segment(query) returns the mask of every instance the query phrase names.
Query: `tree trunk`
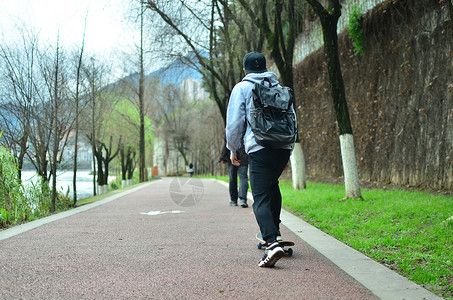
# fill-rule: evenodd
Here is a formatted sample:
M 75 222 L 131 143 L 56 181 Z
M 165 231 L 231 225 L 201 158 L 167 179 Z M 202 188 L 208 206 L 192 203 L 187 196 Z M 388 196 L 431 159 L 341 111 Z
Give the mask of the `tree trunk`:
M 73 207 L 75 207 L 77 203 L 77 178 L 78 156 L 78 147 L 79 125 L 79 95 L 80 79 L 80 75 L 82 67 L 82 62 L 84 47 L 85 38 L 86 24 L 87 17 L 85 17 L 85 24 L 83 36 L 81 49 L 77 67 L 76 86 L 75 103 L 75 128 L 74 147 L 74 151 L 73 174 Z
M 123 188 L 127 186 L 127 168 L 126 159 L 124 151 L 124 146 L 122 146 L 120 150 L 120 157 L 121 173 L 122 185 L 121 187 Z
M 75 207 L 77 202 L 77 177 L 78 149 L 78 145 L 79 125 L 79 119 L 78 114 L 79 110 L 78 95 L 78 87 L 77 85 L 76 92 L 76 110 L 75 115 L 76 113 L 75 127 L 74 148 L 73 177 L 73 207 Z
M 20 152 L 18 156 L 18 179 L 21 180 L 23 164 L 25 155 L 26 155 L 27 150 L 28 138 L 28 129 L 26 129 L 20 140 Z
M 58 143 L 57 138 L 55 133 L 52 153 L 51 166 L 52 186 L 51 210 L 52 213 L 55 212 L 56 204 L 57 193 L 56 182 L 56 176 L 57 166 L 56 159 L 57 161 Z
M 56 57 L 55 73 L 54 74 L 55 78 L 54 79 L 54 90 L 53 109 L 52 107 L 53 115 L 53 145 L 51 162 L 52 184 L 51 213 L 55 212 L 56 204 L 57 193 L 56 188 L 56 175 L 57 167 L 58 143 L 59 143 L 58 136 L 58 91 L 59 59 L 59 38 L 57 38 Z
M 104 184 L 104 180 L 103 161 L 104 159 L 102 154 L 102 150 L 103 146 L 101 145 L 100 144 L 99 148 L 95 149 L 95 154 L 97 162 L 97 180 L 98 194 L 102 194 L 103 193 L 103 189 L 102 187 Z
M 96 131 L 95 114 L 96 110 L 95 101 L 95 90 L 94 79 L 93 77 L 93 82 L 89 83 L 91 84 L 91 93 L 90 97 L 92 107 L 91 108 L 91 134 L 92 154 L 93 176 L 93 195 L 96 196 L 97 192 L 96 177 L 98 177 L 98 172 L 96 166 L 96 158 L 97 160 L 96 151 Z M 93 71 L 94 69 L 94 63 L 93 65 Z
M 329 81 L 330 85 L 339 132 L 341 151 L 344 173 L 346 197 L 361 198 L 360 184 L 359 180 L 353 140 L 352 128 L 345 94 L 345 89 L 341 69 L 338 52 L 337 22 L 341 14 L 341 6 L 338 0 L 331 0 L 329 3 L 333 6 L 326 11 L 318 1 L 310 0 L 309 2 L 312 6 L 319 17 L 322 25 L 324 44 L 324 52 L 327 65 Z
M 346 198 L 361 198 L 360 184 L 358 174 L 352 130 L 346 98 L 344 85 L 338 53 L 337 19 L 333 17 L 326 19 L 326 24 L 323 28 L 324 37 L 325 53 L 328 68 L 328 72 L 331 89 L 339 131 L 345 184 Z
M 306 187 L 305 161 L 304 156 L 300 142 L 296 142 L 291 156 L 290 158 L 291 164 L 292 179 L 293 189 L 297 190 L 300 189 L 305 189 Z
M 95 151 L 96 152 L 95 146 L 93 141 L 92 150 L 92 165 L 93 171 L 92 169 L 93 175 L 93 196 L 97 196 L 96 181 L 97 174 L 96 161 Z
M 121 141 L 122 137 L 120 135 L 118 149 L 113 153 L 112 154 L 112 149 L 113 145 L 112 144 L 113 136 L 110 136 L 109 147 L 107 148 L 105 144 L 101 142 L 101 146 L 105 151 L 105 156 L 103 159 L 101 150 L 99 153 L 101 158 L 101 161 L 103 161 L 104 171 L 102 184 L 100 181 L 100 185 L 104 187 L 104 193 L 108 192 L 108 186 L 109 166 L 110 162 L 117 156 L 120 150 L 121 146 Z
M 139 149 L 139 171 L 140 183 L 145 181 L 145 140 L 144 117 L 144 73 L 143 50 L 144 52 L 143 45 L 143 23 L 144 5 L 142 2 L 142 11 L 140 15 L 141 19 L 140 32 L 140 67 L 139 90 L 139 105 L 140 123 L 139 136 L 140 134 Z
M 132 185 L 132 180 L 134 171 L 136 164 L 135 158 L 136 156 L 136 152 L 134 151 L 130 152 L 128 152 L 127 159 L 127 179 L 128 185 Z
M 345 134 L 340 136 L 340 141 L 341 153 L 343 165 L 345 184 L 346 198 L 361 198 L 360 185 L 354 147 L 353 134 Z

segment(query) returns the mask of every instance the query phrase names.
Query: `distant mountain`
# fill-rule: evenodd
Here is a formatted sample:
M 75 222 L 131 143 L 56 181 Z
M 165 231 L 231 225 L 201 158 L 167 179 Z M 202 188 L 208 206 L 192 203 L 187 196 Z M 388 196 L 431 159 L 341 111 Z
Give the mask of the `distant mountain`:
M 191 61 L 196 61 L 193 52 L 186 57 L 178 58 L 174 60 L 169 64 L 150 73 L 145 77 L 150 78 L 157 78 L 164 84 L 168 84 L 172 83 L 178 86 L 181 85 L 183 79 L 188 78 L 197 80 L 202 81 L 202 76 L 199 72 L 192 68 L 186 63 L 183 62 L 189 58 L 193 60 Z M 120 82 L 129 82 L 134 84 L 138 86 L 139 78 L 139 73 L 137 72 L 124 77 L 116 82 L 108 85 L 106 88 L 113 88 Z
M 182 79 L 187 78 L 196 79 L 202 81 L 202 75 L 197 71 L 187 65 L 183 62 L 183 58 L 176 59 L 167 66 L 159 69 L 149 74 L 147 77 L 156 77 L 160 79 L 164 84 L 168 84 L 172 83 L 177 85 L 181 85 Z

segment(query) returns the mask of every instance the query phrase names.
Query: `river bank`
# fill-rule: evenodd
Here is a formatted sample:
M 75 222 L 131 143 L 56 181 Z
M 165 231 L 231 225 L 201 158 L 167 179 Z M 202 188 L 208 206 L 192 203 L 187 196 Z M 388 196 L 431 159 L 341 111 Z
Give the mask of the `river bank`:
M 90 170 L 82 170 L 77 172 L 77 179 L 76 183 L 77 191 L 77 198 L 81 199 L 93 196 L 93 176 Z M 68 196 L 72 198 L 73 196 L 73 171 L 58 171 L 57 174 L 57 190 Z M 32 184 L 36 182 L 38 178 L 36 172 L 32 171 L 22 171 L 22 179 L 25 184 Z M 117 178 L 114 176 L 109 176 L 109 183 Z

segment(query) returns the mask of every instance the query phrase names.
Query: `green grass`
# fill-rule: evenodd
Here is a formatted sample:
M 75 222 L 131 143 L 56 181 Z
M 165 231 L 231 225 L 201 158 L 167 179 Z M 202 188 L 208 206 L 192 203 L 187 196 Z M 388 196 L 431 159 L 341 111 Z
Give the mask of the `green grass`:
M 197 177 L 204 178 L 215 179 L 226 182 L 229 182 L 229 177 L 227 176 L 208 175 L 205 175 L 201 176 L 194 176 Z
M 372 190 L 362 189 L 363 200 L 355 199 L 343 199 L 345 194 L 344 186 L 315 183 L 308 183 L 307 189 L 296 191 L 292 189 L 291 183 L 283 181 L 280 185 L 282 194 L 284 207 L 309 223 L 362 253 L 392 269 L 409 279 L 423 286 L 442 297 L 453 298 L 453 221 L 445 221 L 453 215 L 453 197 L 439 196 L 421 192 L 394 190 Z

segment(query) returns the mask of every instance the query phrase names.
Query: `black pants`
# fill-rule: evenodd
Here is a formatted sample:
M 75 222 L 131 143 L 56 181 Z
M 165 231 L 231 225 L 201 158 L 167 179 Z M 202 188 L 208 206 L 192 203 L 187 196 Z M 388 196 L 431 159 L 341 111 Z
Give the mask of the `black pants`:
M 290 150 L 284 149 L 275 149 L 266 148 L 249 154 L 250 183 L 254 200 L 253 207 L 254 213 L 264 240 L 267 242 L 275 241 L 279 231 L 280 217 L 282 202 L 279 186 L 279 178 L 289 160 Z

